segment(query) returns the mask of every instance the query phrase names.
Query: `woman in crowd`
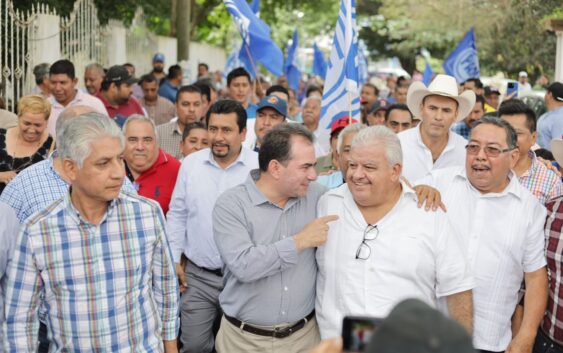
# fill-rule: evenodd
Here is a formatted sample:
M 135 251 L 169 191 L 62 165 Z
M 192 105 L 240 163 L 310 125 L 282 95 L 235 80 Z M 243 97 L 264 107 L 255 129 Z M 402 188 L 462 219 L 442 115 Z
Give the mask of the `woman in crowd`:
M 50 114 L 51 104 L 43 97 L 39 95 L 22 96 L 18 104 L 18 122 L 16 126 L 8 129 L 0 129 L 0 195 L 4 188 L 20 171 L 33 164 L 45 159 L 54 148 L 54 140 L 48 133 L 46 129 L 47 125 L 47 120 Z
M 190 154 L 205 148 L 209 147 L 208 140 L 207 131 L 204 124 L 201 122 L 195 122 L 187 125 L 184 129 L 181 144 L 180 146 L 182 154 L 185 157 Z

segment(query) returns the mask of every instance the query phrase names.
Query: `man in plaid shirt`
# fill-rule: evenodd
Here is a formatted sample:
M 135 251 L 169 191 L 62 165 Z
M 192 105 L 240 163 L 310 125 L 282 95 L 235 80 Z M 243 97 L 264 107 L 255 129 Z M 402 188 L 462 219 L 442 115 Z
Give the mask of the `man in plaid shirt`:
M 509 123 L 515 130 L 517 134 L 517 140 L 519 152 L 519 158 L 513 170 L 516 174 L 521 185 L 530 191 L 540 203 L 545 205 L 549 200 L 554 198 L 563 194 L 562 190 L 563 186 L 560 178 L 554 171 L 550 170 L 541 162 L 537 158 L 534 152 L 531 148 L 536 142 L 537 137 L 536 126 L 536 116 L 533 110 L 522 101 L 513 98 L 512 100 L 502 103 L 498 111 L 499 117 Z
M 105 116 L 89 113 L 69 121 L 64 127 L 59 142 L 59 152 L 65 173 L 71 181 L 71 188 L 65 196 L 31 217 L 23 224 L 8 271 L 4 332 L 4 348 L 9 352 L 31 352 L 36 350 L 37 338 L 39 299 L 42 293 L 47 311 L 47 324 L 52 352 L 70 351 L 153 352 L 177 352 L 176 339 L 178 328 L 178 288 L 172 259 L 164 228 L 164 217 L 158 205 L 153 201 L 124 192 L 120 192 L 125 174 L 122 156 L 125 140 L 117 125 Z

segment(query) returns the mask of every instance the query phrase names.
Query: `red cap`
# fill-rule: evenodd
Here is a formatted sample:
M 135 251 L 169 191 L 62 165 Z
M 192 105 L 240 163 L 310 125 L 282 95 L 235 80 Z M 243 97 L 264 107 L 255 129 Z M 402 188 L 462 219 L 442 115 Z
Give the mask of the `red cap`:
M 339 129 L 344 128 L 349 125 L 350 125 L 350 119 L 348 116 L 344 116 L 334 121 L 331 126 L 331 134 L 335 132 L 335 131 Z M 351 123 L 354 124 L 354 123 L 358 123 L 358 121 L 354 119 L 351 119 Z

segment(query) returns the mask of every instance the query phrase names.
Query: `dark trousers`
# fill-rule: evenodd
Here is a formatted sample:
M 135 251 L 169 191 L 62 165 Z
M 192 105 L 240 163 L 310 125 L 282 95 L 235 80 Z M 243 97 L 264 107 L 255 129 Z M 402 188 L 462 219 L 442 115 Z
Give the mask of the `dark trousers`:
M 533 353 L 563 353 L 563 346 L 560 345 L 552 341 L 540 328 L 538 331 L 534 345 L 533 349 Z
M 478 350 L 478 352 L 483 353 L 504 353 L 504 351 L 500 352 L 489 351 L 485 350 Z

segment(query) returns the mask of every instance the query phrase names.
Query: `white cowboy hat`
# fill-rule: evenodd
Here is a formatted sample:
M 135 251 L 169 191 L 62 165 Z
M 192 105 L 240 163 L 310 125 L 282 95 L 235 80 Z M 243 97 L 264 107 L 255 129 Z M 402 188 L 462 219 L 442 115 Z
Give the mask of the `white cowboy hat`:
M 410 86 L 407 93 L 407 106 L 414 116 L 421 117 L 421 108 L 423 100 L 426 96 L 437 95 L 451 98 L 457 101 L 458 105 L 456 121 L 460 121 L 467 117 L 474 107 L 476 99 L 474 91 L 468 90 L 464 91 L 461 95 L 458 92 L 458 87 L 455 78 L 451 76 L 440 74 L 438 74 L 428 87 L 428 88 L 420 81 L 413 82 Z
M 563 166 L 563 139 L 553 139 L 550 144 L 551 148 L 551 151 L 557 163 L 561 166 Z

